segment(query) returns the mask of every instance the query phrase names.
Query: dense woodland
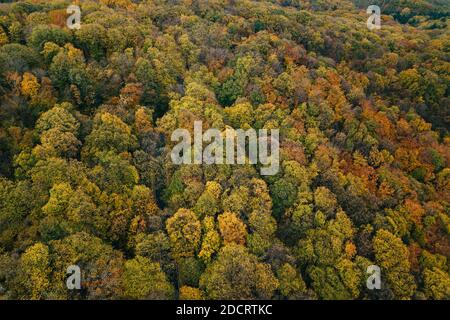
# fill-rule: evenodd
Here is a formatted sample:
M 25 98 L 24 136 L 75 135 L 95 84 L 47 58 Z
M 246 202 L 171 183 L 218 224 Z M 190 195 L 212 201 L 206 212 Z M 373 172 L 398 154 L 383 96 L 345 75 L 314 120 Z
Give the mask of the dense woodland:
M 72 1 L 82 9 L 82 28 L 74 31 L 66 27 L 68 1 L 27 0 L 0 4 L 0 299 L 450 299 L 450 167 L 449 107 L 450 63 L 449 2 L 444 0 L 372 1 L 382 8 L 382 29 L 370 31 L 366 26 L 368 1 L 330 0 L 146 0 Z M 170 159 L 171 133 L 178 128 L 192 129 L 193 120 L 201 120 L 205 128 L 280 128 L 280 173 L 261 177 L 258 165 L 174 165 Z M 67 266 L 78 265 L 82 271 L 82 290 L 66 289 Z M 382 289 L 367 290 L 367 266 L 378 265 L 382 273 Z

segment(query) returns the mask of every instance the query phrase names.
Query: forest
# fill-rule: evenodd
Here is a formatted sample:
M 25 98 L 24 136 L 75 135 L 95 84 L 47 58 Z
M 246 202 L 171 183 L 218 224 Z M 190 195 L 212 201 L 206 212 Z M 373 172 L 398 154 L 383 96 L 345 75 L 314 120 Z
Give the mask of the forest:
M 0 2 L 0 300 L 93 300 L 98 299 L 261 300 L 431 300 L 450 299 L 450 27 L 450 2 L 445 0 L 162 0 L 27 0 Z M 192 129 L 194 121 L 201 121 L 204 128 L 280 129 L 280 161 L 278 174 L 261 176 L 259 164 L 174 164 L 169 157 L 174 144 L 170 135 L 178 128 Z M 366 7 L 375 4 L 381 7 L 381 29 L 368 30 Z M 75 265 L 81 269 L 81 290 L 67 288 L 67 267 Z M 81 10 L 81 29 L 67 28 L 68 5 L 78 5 Z M 375 265 L 381 269 L 381 289 L 367 288 L 367 267 Z

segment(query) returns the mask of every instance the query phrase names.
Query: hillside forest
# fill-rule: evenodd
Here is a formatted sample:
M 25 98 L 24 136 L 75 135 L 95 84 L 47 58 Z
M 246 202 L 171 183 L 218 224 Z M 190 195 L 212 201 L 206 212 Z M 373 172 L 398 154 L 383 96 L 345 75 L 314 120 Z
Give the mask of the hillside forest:
M 445 0 L 264 0 L 85 0 L 29 0 L 0 2 L 0 299 L 302 299 L 450 299 L 450 142 L 449 129 L 450 53 L 449 2 Z M 275 175 L 261 176 L 258 164 L 175 165 L 170 158 L 172 132 L 180 127 L 192 130 L 194 121 L 202 121 L 204 128 L 280 129 L 280 171 Z M 366 25 L 368 5 L 381 6 L 381 29 L 369 30 Z M 66 284 L 68 266 L 81 268 L 81 290 L 69 290 Z M 367 268 L 373 264 L 381 269 L 381 289 L 367 288 Z M 68 5 L 81 7 L 81 29 L 67 28 Z

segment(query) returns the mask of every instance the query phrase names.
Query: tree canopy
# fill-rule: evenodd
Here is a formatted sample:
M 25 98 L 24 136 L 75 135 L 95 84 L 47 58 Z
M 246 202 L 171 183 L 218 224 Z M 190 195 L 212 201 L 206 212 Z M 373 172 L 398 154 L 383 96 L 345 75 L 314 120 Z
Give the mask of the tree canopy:
M 69 29 L 66 24 L 68 0 L 1 1 L 0 12 L 0 299 L 450 299 L 450 185 L 449 88 L 450 82 L 448 1 L 432 0 L 373 1 L 357 0 L 232 0 L 189 1 L 125 0 L 77 1 L 82 13 L 81 29 Z M 172 132 L 180 127 L 192 133 L 194 121 L 201 121 L 204 129 L 280 129 L 280 171 L 272 176 L 261 175 L 259 164 L 175 165 L 171 160 Z M 368 4 L 379 4 L 382 10 L 382 29 L 370 31 L 366 25 Z M 80 266 L 82 290 L 67 290 L 66 282 L 68 266 Z M 369 265 L 380 266 L 382 289 L 370 291 L 366 285 Z

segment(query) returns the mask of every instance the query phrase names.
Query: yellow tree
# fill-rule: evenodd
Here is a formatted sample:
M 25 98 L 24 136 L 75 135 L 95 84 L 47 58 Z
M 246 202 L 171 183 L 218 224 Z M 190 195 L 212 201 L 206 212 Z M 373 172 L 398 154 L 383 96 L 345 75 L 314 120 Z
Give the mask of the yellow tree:
M 397 298 L 406 299 L 411 297 L 416 287 L 414 279 L 410 273 L 409 253 L 407 247 L 403 244 L 402 240 L 388 231 L 381 229 L 377 233 L 373 241 L 373 246 L 377 263 L 381 268 L 391 289 Z
M 47 246 L 41 243 L 36 243 L 36 244 L 28 248 L 22 256 L 20 261 L 22 280 L 28 292 L 28 296 L 23 298 L 37 299 L 41 299 L 45 297 L 45 293 L 50 284 L 49 279 L 50 270 L 49 261 L 49 251 Z
M 23 95 L 32 99 L 34 99 L 37 95 L 39 91 L 40 87 L 40 85 L 36 77 L 32 74 L 28 72 L 25 72 L 23 76 L 21 84 L 21 90 Z
M 246 227 L 244 223 L 233 213 L 229 212 L 226 212 L 218 217 L 219 229 L 224 241 L 224 244 L 234 243 L 242 245 L 245 245 L 247 234 Z
M 191 210 L 180 208 L 175 214 L 175 215 L 168 219 L 166 225 L 167 230 L 171 244 L 172 250 L 172 255 L 176 258 L 190 257 L 194 255 L 200 243 L 201 233 L 201 225 L 196 216 Z

